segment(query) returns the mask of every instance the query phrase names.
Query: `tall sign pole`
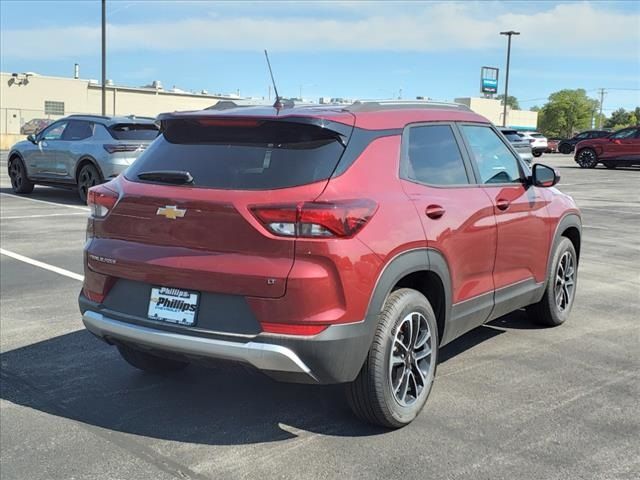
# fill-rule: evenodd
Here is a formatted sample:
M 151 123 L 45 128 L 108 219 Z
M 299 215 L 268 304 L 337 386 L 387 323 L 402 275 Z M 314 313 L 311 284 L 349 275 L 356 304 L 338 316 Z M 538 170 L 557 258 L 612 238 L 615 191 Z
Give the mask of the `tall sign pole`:
M 102 0 L 102 56 L 101 60 L 102 64 L 102 115 L 105 116 L 106 114 L 106 0 Z
M 508 36 L 508 47 L 507 52 L 506 71 L 505 88 L 505 92 L 503 102 L 503 127 L 506 127 L 507 117 L 507 107 L 508 95 L 509 75 L 510 59 L 511 39 L 512 35 L 520 35 L 520 32 L 512 31 L 507 31 L 505 32 L 500 32 L 500 35 L 504 35 Z

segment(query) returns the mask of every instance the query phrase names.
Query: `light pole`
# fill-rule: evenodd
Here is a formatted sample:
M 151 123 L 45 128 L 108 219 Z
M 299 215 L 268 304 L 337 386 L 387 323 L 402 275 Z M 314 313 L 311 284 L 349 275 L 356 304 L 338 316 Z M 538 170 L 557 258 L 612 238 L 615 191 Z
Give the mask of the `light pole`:
M 505 92 L 503 102 L 503 127 L 506 127 L 507 107 L 508 95 L 509 73 L 510 58 L 511 40 L 512 35 L 520 35 L 520 32 L 512 31 L 506 31 L 504 32 L 500 32 L 500 35 L 504 35 L 508 36 L 508 43 L 507 56 L 506 69 Z
M 105 116 L 106 114 L 106 0 L 102 0 L 102 56 L 101 60 L 102 64 L 102 115 Z

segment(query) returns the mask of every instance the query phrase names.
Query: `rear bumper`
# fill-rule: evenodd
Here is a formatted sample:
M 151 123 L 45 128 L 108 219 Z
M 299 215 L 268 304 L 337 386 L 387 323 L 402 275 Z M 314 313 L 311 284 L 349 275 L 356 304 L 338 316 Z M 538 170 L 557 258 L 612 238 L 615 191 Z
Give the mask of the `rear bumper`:
M 85 327 L 99 338 L 111 344 L 123 344 L 151 352 L 156 355 L 173 358 L 177 356 L 196 363 L 209 364 L 216 361 L 231 361 L 251 366 L 280 381 L 299 383 L 331 384 L 349 382 L 355 379 L 363 364 L 373 337 L 374 319 L 356 323 L 331 326 L 319 334 L 312 336 L 279 335 L 263 333 L 252 335 L 237 335 L 227 332 L 199 331 L 149 320 L 138 319 L 109 310 L 81 295 L 79 301 Z
M 318 382 L 306 364 L 290 349 L 279 345 L 251 342 L 242 343 L 215 339 L 184 335 L 153 329 L 116 320 L 93 311 L 86 311 L 83 315 L 83 323 L 89 331 L 100 338 L 107 340 L 119 340 L 163 351 L 184 355 L 188 357 L 203 357 L 247 363 L 261 370 L 270 371 L 288 372 L 308 376 L 311 381 Z

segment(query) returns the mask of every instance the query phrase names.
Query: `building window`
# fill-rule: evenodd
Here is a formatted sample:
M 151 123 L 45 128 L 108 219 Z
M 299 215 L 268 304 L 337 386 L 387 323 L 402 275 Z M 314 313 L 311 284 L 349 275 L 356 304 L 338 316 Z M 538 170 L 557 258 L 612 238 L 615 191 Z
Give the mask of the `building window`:
M 64 115 L 64 102 L 54 101 L 44 101 L 44 109 L 46 115 Z

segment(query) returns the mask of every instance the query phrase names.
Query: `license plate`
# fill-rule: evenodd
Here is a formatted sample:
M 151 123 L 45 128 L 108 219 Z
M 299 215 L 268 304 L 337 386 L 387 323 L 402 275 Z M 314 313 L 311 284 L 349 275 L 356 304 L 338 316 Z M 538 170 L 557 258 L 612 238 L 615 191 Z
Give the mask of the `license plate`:
M 190 326 L 194 324 L 198 305 L 198 293 L 167 287 L 152 287 L 151 292 L 148 313 L 150 319 L 163 321 L 177 324 Z

